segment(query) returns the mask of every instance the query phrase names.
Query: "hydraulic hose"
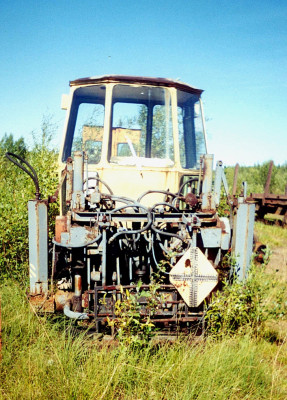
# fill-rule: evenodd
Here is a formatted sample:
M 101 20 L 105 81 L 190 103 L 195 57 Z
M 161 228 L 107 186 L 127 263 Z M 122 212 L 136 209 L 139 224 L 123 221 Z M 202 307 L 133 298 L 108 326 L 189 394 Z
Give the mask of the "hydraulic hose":
M 146 209 L 147 213 L 147 223 L 143 228 L 136 230 L 128 230 L 120 231 L 115 234 L 110 238 L 108 243 L 110 244 L 113 241 L 119 236 L 124 234 L 126 235 L 139 234 L 146 231 L 147 230 L 152 226 L 152 218 L 151 211 L 150 211 Z M 141 206 L 135 204 L 134 207 L 141 208 L 145 208 Z M 119 209 L 127 208 L 131 206 L 121 206 L 123 207 L 119 207 Z
M 169 237 L 173 237 L 179 239 L 185 244 L 186 244 L 186 243 L 182 237 L 176 234 L 172 233 L 170 233 L 158 230 L 153 224 L 151 227 L 151 228 L 154 232 L 160 235 L 164 235 Z
M 154 204 L 151 209 L 152 211 L 157 207 L 161 205 L 164 206 L 166 206 L 170 208 L 174 209 L 175 212 L 179 212 L 179 210 L 173 205 L 169 203 L 165 202 L 161 202 Z
M 177 195 L 171 192 L 164 190 L 151 190 L 144 192 L 137 200 L 138 204 L 142 199 L 142 198 L 149 194 L 155 193 L 164 194 L 169 196 L 176 197 Z
M 95 180 L 100 182 L 107 188 L 111 195 L 113 195 L 113 192 L 107 183 L 101 179 L 97 177 L 89 177 L 88 180 Z M 86 178 L 83 183 L 85 184 L 87 182 Z
M 13 163 L 29 175 L 33 181 L 35 186 L 36 191 L 35 194 L 35 199 L 38 200 L 40 199 L 40 194 L 38 177 L 33 167 L 24 159 L 22 157 L 10 152 L 6 152 L 5 156 Z M 14 159 L 15 158 L 17 159 L 27 166 L 30 170 L 30 171 L 24 166 Z
M 187 183 L 191 183 L 199 180 L 197 179 L 199 178 L 193 178 L 185 182 L 181 185 L 177 194 L 177 196 L 180 196 L 181 194 L 181 192 L 185 185 L 189 184 Z

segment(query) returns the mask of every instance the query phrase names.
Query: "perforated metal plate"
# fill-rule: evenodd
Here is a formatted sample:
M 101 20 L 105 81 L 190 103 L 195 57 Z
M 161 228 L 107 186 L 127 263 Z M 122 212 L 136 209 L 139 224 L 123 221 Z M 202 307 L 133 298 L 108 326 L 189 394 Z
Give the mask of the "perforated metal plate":
M 174 285 L 182 297 L 186 304 L 190 307 L 195 307 L 199 306 L 215 287 L 218 281 L 218 274 L 212 265 L 199 248 L 193 247 L 187 251 L 172 269 L 169 276 L 170 278 L 170 283 Z

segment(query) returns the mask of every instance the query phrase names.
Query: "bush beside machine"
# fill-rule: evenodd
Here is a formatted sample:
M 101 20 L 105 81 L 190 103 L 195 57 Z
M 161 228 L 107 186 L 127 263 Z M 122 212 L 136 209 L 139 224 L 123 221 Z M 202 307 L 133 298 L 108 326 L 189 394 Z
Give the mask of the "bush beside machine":
M 115 301 L 121 298 L 122 290 L 136 291 L 139 283 L 148 290 L 155 274 L 159 278 L 157 304 L 152 313 L 153 321 L 169 331 L 202 319 L 205 301 L 218 286 L 222 276 L 234 274 L 241 280 L 247 275 L 252 252 L 255 205 L 247 201 L 244 193 L 237 198 L 229 195 L 222 162 L 218 162 L 213 174 L 213 156 L 207 154 L 203 111 L 201 100 L 202 91 L 181 82 L 167 79 L 108 75 L 72 81 L 70 95 L 63 96 L 62 107 L 68 111 L 59 159 L 59 180 L 60 214 L 56 219 L 52 253 L 51 273 L 48 273 L 48 248 L 47 215 L 48 202 L 39 198 L 29 201 L 29 229 L 30 289 L 31 301 L 45 309 L 62 311 L 70 318 L 92 320 L 99 332 L 115 314 Z M 223 185 L 230 208 L 230 216 L 221 218 L 217 213 Z M 142 316 L 148 315 L 147 299 L 140 298 Z M 223 259 L 234 257 L 232 272 L 228 269 Z

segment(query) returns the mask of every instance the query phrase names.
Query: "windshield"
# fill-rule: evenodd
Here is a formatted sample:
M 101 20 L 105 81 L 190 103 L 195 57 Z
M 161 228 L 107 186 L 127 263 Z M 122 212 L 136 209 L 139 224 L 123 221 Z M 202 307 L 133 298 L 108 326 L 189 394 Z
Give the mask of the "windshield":
M 172 166 L 174 162 L 174 149 L 171 114 L 171 100 L 169 91 L 167 89 L 155 87 L 139 87 L 124 85 L 116 85 L 113 90 L 112 121 L 110 139 L 109 162 L 124 165 L 133 165 L 139 162 L 143 165 L 147 164 L 155 166 Z
M 172 122 L 172 112 L 171 93 L 169 88 L 138 85 L 118 84 L 112 85 L 111 114 L 106 120 L 110 120 L 109 127 L 104 130 L 106 85 L 94 85 L 77 88 L 74 93 L 73 100 L 70 112 L 62 159 L 64 161 L 76 151 L 81 150 L 87 152 L 89 164 L 98 164 L 101 160 L 104 131 L 110 136 L 105 139 L 108 144 L 108 153 L 103 156 L 110 164 L 161 167 L 172 167 L 175 163 L 174 145 L 178 146 L 180 159 L 176 161 L 185 169 L 191 169 L 198 168 L 201 155 L 206 153 L 205 140 L 200 109 L 199 95 L 177 90 L 177 121 Z M 174 144 L 174 136 L 173 127 L 178 127 L 178 143 Z

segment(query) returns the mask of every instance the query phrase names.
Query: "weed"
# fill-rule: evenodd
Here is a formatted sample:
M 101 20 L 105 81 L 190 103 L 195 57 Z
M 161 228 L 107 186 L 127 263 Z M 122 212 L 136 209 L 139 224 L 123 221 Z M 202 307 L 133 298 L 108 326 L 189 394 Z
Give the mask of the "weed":
M 287 312 L 286 291 L 285 284 L 280 290 L 278 287 L 274 294 L 273 287 L 279 283 L 272 275 L 267 275 L 262 266 L 258 267 L 253 265 L 246 280 L 242 281 L 236 281 L 231 284 L 228 280 L 223 281 L 223 290 L 213 295 L 212 300 L 205 312 L 206 334 L 214 338 L 222 338 L 226 336 L 231 336 L 240 333 L 250 332 L 252 335 L 259 336 L 264 332 L 264 322 L 271 319 L 283 318 Z M 266 263 L 269 255 L 266 251 Z
M 155 334 L 156 328 L 151 319 L 158 307 L 160 299 L 157 291 L 159 286 L 155 283 L 151 284 L 148 290 L 141 290 L 142 283 L 140 280 L 136 287 L 136 291 L 132 292 L 121 287 L 121 293 L 120 298 L 114 298 L 115 304 L 115 318 L 113 319 L 108 318 L 108 325 L 115 330 L 116 336 L 119 341 L 122 345 L 131 345 L 135 347 L 141 347 L 149 345 L 150 340 Z M 143 303 L 145 304 L 143 309 Z

